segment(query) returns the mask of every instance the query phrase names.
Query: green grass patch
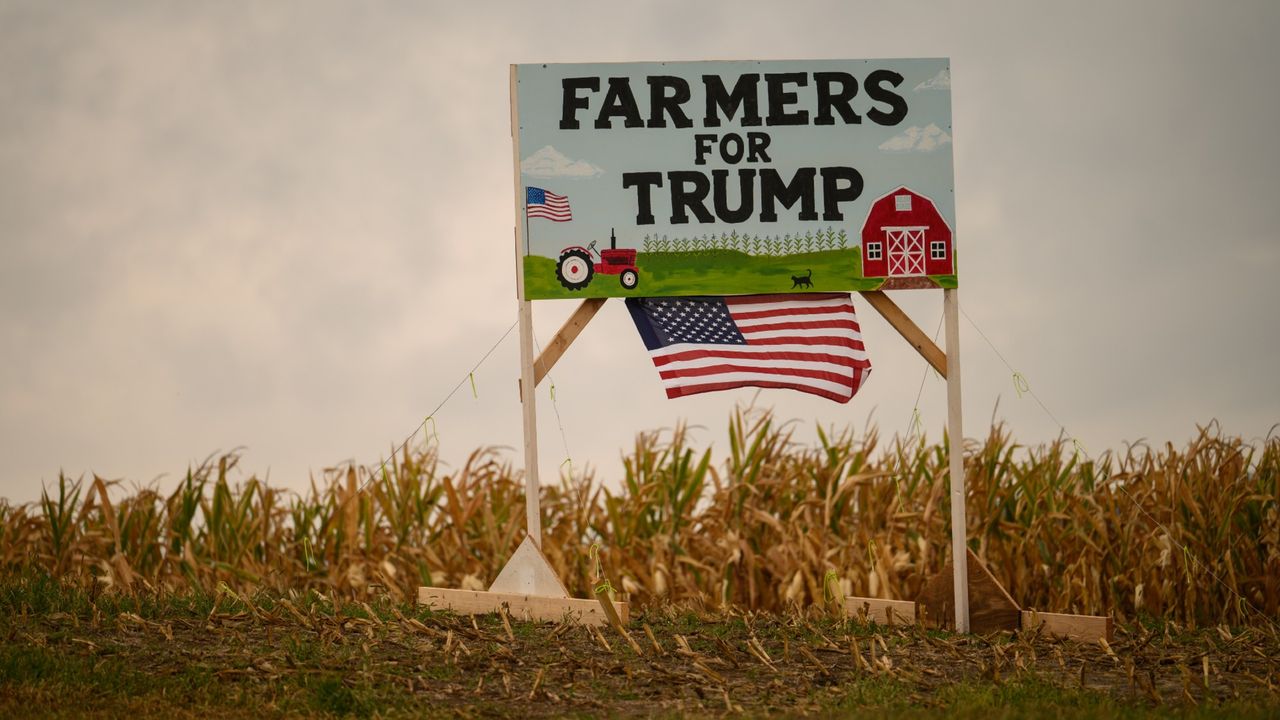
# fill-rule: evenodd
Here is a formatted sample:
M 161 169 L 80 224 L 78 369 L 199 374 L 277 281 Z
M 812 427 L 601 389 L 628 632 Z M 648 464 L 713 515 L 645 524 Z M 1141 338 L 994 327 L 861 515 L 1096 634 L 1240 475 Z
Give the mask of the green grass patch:
M 617 276 L 597 273 L 586 288 L 574 291 L 564 288 L 555 276 L 555 259 L 531 255 L 524 258 L 526 296 L 531 299 L 690 295 L 702 294 L 717 295 L 780 293 L 803 290 L 822 291 L 863 291 L 879 289 L 884 283 L 884 278 L 863 278 L 860 252 L 856 247 L 779 256 L 766 255 L 756 256 L 733 250 L 710 250 L 681 253 L 638 253 L 639 285 L 630 291 L 622 287 Z M 932 277 L 938 287 L 956 287 L 955 275 Z M 793 276 L 808 276 L 811 270 L 812 287 L 794 287 Z
M 343 716 L 370 717 L 375 713 L 378 707 L 374 693 L 367 688 L 347 686 L 341 678 L 333 677 L 323 677 L 318 679 L 305 682 L 304 686 L 306 693 L 306 705 L 314 712 Z
M 216 699 L 214 676 L 207 670 L 190 666 L 175 668 L 169 674 L 141 672 L 121 658 L 109 657 L 98 659 L 58 651 L 49 647 L 8 645 L 0 647 L 0 686 L 42 686 L 55 692 L 75 692 L 81 688 L 91 690 L 93 695 L 122 698 L 131 698 L 149 694 L 161 694 L 173 700 L 207 702 Z
M 1008 718 L 1053 717 L 1057 720 L 1096 718 L 1113 718 L 1117 719 L 1161 717 L 1206 718 L 1233 717 L 1273 717 L 1265 706 L 1246 702 L 1211 703 L 1170 707 L 1155 707 L 1143 701 L 1128 703 L 1108 693 L 1061 687 L 1034 677 L 1004 683 L 966 682 L 940 688 L 935 699 L 947 708 L 949 717 L 976 720 L 1002 720 Z

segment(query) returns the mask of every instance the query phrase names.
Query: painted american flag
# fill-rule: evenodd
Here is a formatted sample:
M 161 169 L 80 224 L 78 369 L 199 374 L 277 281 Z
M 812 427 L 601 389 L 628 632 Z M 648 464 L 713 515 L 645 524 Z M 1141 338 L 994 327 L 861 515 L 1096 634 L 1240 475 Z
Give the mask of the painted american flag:
M 669 398 L 748 386 L 793 389 L 848 403 L 866 380 L 871 370 L 849 293 L 807 293 L 720 297 L 627 298 L 626 305 L 658 371 Z
M 538 187 L 526 186 L 526 210 L 528 218 L 544 218 L 559 222 L 564 222 L 572 220 L 568 197 Z

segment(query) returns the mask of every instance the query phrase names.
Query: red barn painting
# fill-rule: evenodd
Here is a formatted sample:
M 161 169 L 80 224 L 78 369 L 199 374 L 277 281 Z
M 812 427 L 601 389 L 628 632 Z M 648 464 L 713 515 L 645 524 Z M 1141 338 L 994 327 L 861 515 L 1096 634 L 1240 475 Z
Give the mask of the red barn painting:
M 861 237 L 863 277 L 902 278 L 954 274 L 954 267 L 952 231 L 930 199 L 903 186 L 874 201 L 862 228 Z

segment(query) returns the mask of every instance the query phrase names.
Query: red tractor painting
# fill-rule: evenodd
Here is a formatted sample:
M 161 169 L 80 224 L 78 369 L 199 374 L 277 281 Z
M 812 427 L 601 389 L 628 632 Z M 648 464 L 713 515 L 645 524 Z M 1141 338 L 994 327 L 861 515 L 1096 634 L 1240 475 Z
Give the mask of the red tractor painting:
M 637 249 L 617 249 L 615 233 L 611 229 L 611 247 L 597 252 L 594 239 L 587 247 L 573 246 L 562 249 L 556 265 L 556 277 L 563 286 L 570 290 L 579 290 L 586 287 L 592 280 L 596 273 L 612 275 L 617 275 L 623 288 L 630 290 L 638 285 L 639 277 L 636 265 Z M 593 256 L 600 258 L 595 262 L 591 261 Z

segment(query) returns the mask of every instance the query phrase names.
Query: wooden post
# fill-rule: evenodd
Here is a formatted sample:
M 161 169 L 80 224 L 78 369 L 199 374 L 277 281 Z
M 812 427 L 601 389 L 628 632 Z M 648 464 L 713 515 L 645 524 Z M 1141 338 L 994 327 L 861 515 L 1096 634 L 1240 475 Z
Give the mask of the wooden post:
M 513 143 L 514 187 L 516 283 L 519 306 L 519 330 L 521 375 L 520 390 L 521 394 L 526 483 L 526 515 L 528 536 L 537 548 L 541 548 L 540 508 L 535 395 L 532 306 L 525 296 L 523 267 L 527 240 L 526 194 L 521 182 L 520 171 L 519 124 L 517 110 L 517 74 L 515 65 L 510 65 L 509 82 L 511 117 L 510 129 Z M 522 214 L 526 215 L 526 232 L 522 234 L 520 221 Z
M 962 562 L 967 556 L 966 494 L 963 459 L 963 446 L 964 438 L 962 424 L 959 343 L 959 314 L 957 289 L 944 289 L 944 311 L 946 331 L 945 344 L 946 348 L 948 423 L 950 450 L 949 466 L 951 503 L 953 576 L 955 605 L 955 627 L 958 632 L 968 633 L 970 629 L 967 562 Z
M 520 385 L 523 416 L 523 433 L 525 464 L 527 532 L 536 546 L 541 549 L 541 538 L 537 438 L 535 397 L 536 387 L 534 376 L 534 357 L 531 301 L 521 299 L 519 320 L 520 330 L 521 381 Z
M 526 207 L 527 201 L 527 192 L 522 183 L 520 172 L 519 122 L 517 108 L 517 70 L 514 64 L 509 66 L 510 124 L 513 151 L 514 183 L 513 194 L 515 223 L 513 229 L 515 245 L 515 260 L 517 297 L 521 302 L 525 302 L 524 275 L 524 258 L 528 251 L 528 220 Z M 522 215 L 524 221 L 522 229 Z

